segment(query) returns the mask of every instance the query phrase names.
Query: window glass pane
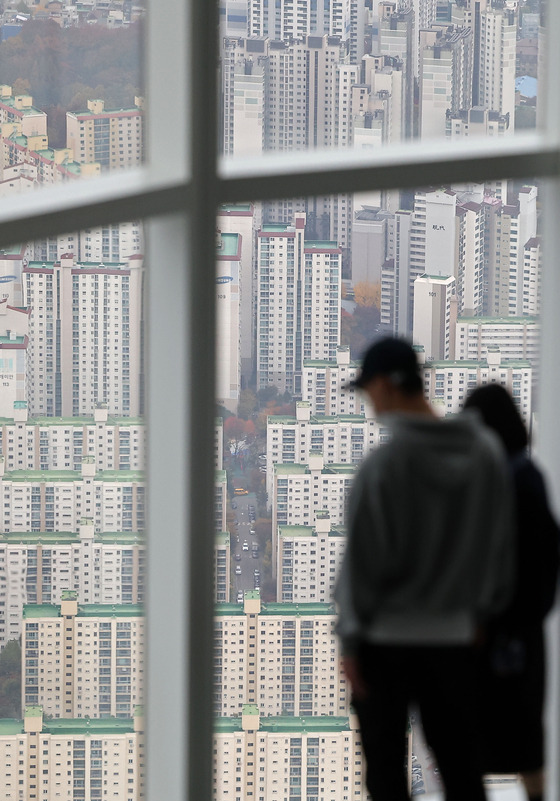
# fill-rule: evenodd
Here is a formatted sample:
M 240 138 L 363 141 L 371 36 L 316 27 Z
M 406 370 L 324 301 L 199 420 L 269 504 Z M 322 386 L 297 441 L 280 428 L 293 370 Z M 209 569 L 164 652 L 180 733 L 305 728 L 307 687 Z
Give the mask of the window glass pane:
M 3 195 L 27 191 L 40 185 L 93 176 L 141 165 L 144 157 L 144 93 L 141 60 L 142 29 L 145 12 L 143 4 L 95 2 L 74 4 L 50 3 L 47 8 L 31 2 L 7 6 L 2 15 L 2 40 L 0 44 L 0 121 L 2 182 L 0 188 Z
M 144 766 L 143 742 L 145 529 L 144 322 L 144 261 L 141 223 L 135 221 L 76 232 L 15 247 L 0 254 L 0 416 L 2 516 L 0 522 L 0 661 L 3 665 L 1 717 L 16 719 L 4 736 L 3 798 L 31 797 L 38 785 L 44 798 L 55 785 L 68 797 L 101 799 L 109 770 L 112 793 L 131 801 L 142 793 Z
M 543 5 L 539 0 L 450 0 L 442 3 L 435 0 L 329 1 L 278 2 L 259 0 L 247 4 L 231 0 L 220 0 L 221 86 L 223 105 L 222 151 L 228 156 L 257 155 L 266 151 L 286 151 L 336 147 L 369 150 L 406 140 L 439 138 L 443 141 L 484 136 L 503 137 L 536 125 L 539 70 L 542 78 L 545 37 Z
M 366 345 L 384 334 L 404 335 L 417 345 L 426 397 L 440 416 L 460 412 L 469 391 L 479 384 L 498 382 L 509 389 L 529 429 L 533 424 L 538 383 L 542 253 L 539 190 L 537 182 L 504 180 L 479 184 L 430 187 L 352 197 L 317 198 L 223 206 L 217 215 L 217 304 L 218 312 L 217 377 L 214 676 L 215 746 L 214 792 L 218 798 L 259 797 L 366 798 L 364 762 L 355 718 L 350 713 L 348 687 L 340 666 L 339 642 L 334 635 L 333 590 L 345 544 L 345 504 L 356 469 L 368 452 L 386 443 L 390 432 L 357 391 L 343 388 L 355 377 Z M 440 788 L 437 768 L 415 721 L 409 743 L 408 776 L 413 790 L 431 792 Z M 345 244 L 331 231 L 347 213 Z M 499 785 L 515 784 L 518 779 L 499 777 Z

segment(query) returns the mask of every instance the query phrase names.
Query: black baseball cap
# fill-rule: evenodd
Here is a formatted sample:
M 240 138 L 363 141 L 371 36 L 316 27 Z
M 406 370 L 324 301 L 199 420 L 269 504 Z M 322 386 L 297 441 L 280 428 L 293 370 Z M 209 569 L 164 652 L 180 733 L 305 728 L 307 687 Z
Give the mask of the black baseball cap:
M 348 388 L 358 387 L 363 389 L 376 375 L 388 375 L 399 385 L 405 383 L 409 379 L 419 375 L 419 366 L 414 349 L 406 340 L 392 337 L 388 337 L 377 341 L 366 351 L 363 359 L 361 371 L 357 378 L 349 384 Z

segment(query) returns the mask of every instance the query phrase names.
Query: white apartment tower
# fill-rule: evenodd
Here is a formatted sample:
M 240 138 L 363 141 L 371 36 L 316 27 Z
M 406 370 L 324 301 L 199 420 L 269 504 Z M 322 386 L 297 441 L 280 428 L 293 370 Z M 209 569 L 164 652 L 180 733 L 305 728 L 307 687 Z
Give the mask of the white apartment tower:
M 239 315 L 242 322 L 239 332 L 241 383 L 242 388 L 248 385 L 253 376 L 255 354 L 256 328 L 256 272 L 254 268 L 256 257 L 256 250 L 255 246 L 257 222 L 259 216 L 259 210 L 251 204 L 236 204 L 221 206 L 217 214 L 217 224 L 222 234 L 238 234 L 240 239 L 239 284 Z
M 425 247 L 425 224 L 426 216 L 425 203 L 416 198 L 414 211 L 400 210 L 395 213 L 394 226 L 394 255 L 386 260 L 382 268 L 381 293 L 381 323 L 395 335 L 411 336 L 413 327 L 413 288 L 415 279 L 426 272 L 424 255 Z
M 480 14 L 480 65 L 478 105 L 497 112 L 513 121 L 515 109 L 515 82 L 517 26 L 518 18 L 517 8 L 509 7 L 509 3 L 495 3 Z M 513 125 L 511 121 L 507 133 L 513 133 Z
M 340 645 L 334 632 L 335 610 L 332 603 L 261 603 L 258 591 L 247 591 L 244 597 L 244 604 L 221 604 L 217 606 L 214 627 L 215 670 L 214 675 L 214 708 L 217 715 L 230 716 L 240 715 L 244 703 L 256 703 L 266 715 L 300 715 L 312 718 L 322 715 L 347 715 L 349 701 L 347 684 L 340 663 Z
M 143 353 L 141 348 L 143 323 L 143 260 L 138 255 L 123 263 L 78 263 L 72 254 L 64 254 L 57 263 L 30 262 L 23 270 L 25 305 L 30 307 L 28 362 L 29 411 L 33 415 L 62 416 L 91 416 L 97 403 L 106 403 L 110 414 L 136 417 L 143 409 Z
M 18 470 L 5 473 L 3 456 L 0 460 L 0 493 L 3 504 L 3 512 L 0 521 L 0 533 L 14 532 L 76 532 L 83 517 L 91 520 L 97 533 L 126 531 L 137 532 L 144 530 L 145 516 L 143 474 L 137 471 L 97 471 L 93 457 L 83 457 L 81 471 Z
M 314 526 L 281 526 L 278 533 L 277 597 L 282 603 L 328 602 L 332 600 L 337 576 L 339 572 L 346 543 L 346 536 L 344 528 L 332 526 L 328 513 L 317 512 Z
M 29 314 L 28 310 L 10 306 L 7 298 L 0 300 L 0 416 L 6 418 L 12 415 L 15 404 L 25 403 L 27 396 L 28 353 L 29 346 L 28 327 Z
M 83 789 L 82 798 L 99 801 L 104 798 L 104 782 L 108 782 L 105 791 L 121 801 L 138 801 L 144 797 L 145 752 L 144 723 L 140 708 L 135 711 L 134 719 L 46 719 L 40 706 L 32 706 L 25 709 L 24 720 L 3 721 L 0 743 L 0 759 L 4 768 L 0 776 L 0 797 L 6 801 L 14 801 L 59 798 L 68 800 L 77 798 L 76 791 Z
M 355 717 L 326 716 L 266 717 L 256 705 L 245 705 L 240 718 L 220 718 L 215 721 L 214 746 L 217 761 L 221 768 L 213 777 L 213 796 L 216 801 L 235 801 L 239 798 L 305 798 L 309 801 L 339 801 L 348 797 L 355 801 L 365 801 L 369 797 L 365 784 L 365 762 L 362 752 L 360 735 Z M 270 787 L 277 791 L 271 795 Z
M 336 242 L 305 241 L 305 214 L 295 214 L 294 225 L 264 225 L 257 235 L 258 246 L 257 259 L 258 292 L 257 341 L 257 387 L 277 386 L 279 390 L 300 395 L 303 364 L 305 359 L 334 359 L 340 338 L 340 315 L 341 251 Z
M 415 345 L 423 346 L 427 361 L 449 359 L 451 355 L 452 301 L 455 292 L 455 280 L 453 276 L 434 276 L 424 275 L 416 279 L 414 285 L 414 308 L 413 341 Z
M 489 316 L 519 316 L 535 313 L 535 306 L 539 295 L 538 270 L 538 257 L 529 255 L 537 246 L 537 201 L 538 189 L 534 186 L 522 187 L 513 203 L 493 204 L 486 207 L 486 225 L 487 249 L 490 254 L 496 254 L 494 258 L 487 258 L 487 269 L 488 295 L 485 313 Z M 531 246 L 527 251 L 526 246 L 531 241 Z
M 409 7 L 401 10 L 397 7 L 397 3 L 390 0 L 384 0 L 378 4 L 378 36 L 377 49 L 373 52 L 379 55 L 396 57 L 403 63 L 403 114 L 405 123 L 404 132 L 404 138 L 410 138 L 413 134 L 414 98 L 414 77 L 417 66 L 418 53 L 415 37 L 414 10 Z
M 67 147 L 71 149 L 75 161 L 81 163 L 98 163 L 103 171 L 112 171 L 141 164 L 143 156 L 143 98 L 135 98 L 135 107 L 128 109 L 106 110 L 102 99 L 88 100 L 86 112 L 66 112 Z
M 216 402 L 235 413 L 238 405 L 241 379 L 240 374 L 240 332 L 241 328 L 240 309 L 241 276 L 240 271 L 241 249 L 241 236 L 236 233 L 223 233 L 218 229 L 216 236 L 216 292 L 217 340 L 216 363 Z
M 454 28 L 450 26 L 448 29 L 432 29 L 420 32 L 420 129 L 422 138 L 445 137 L 448 112 L 455 113 L 461 109 L 470 108 L 472 101 L 472 66 L 473 50 L 472 33 L 469 28 Z
M 65 592 L 59 605 L 28 605 L 24 607 L 22 637 L 22 700 L 25 705 L 41 706 L 44 712 L 56 718 L 108 717 L 129 718 L 134 714 L 134 708 L 143 703 L 144 669 L 144 615 L 142 607 L 130 605 L 78 605 L 76 592 Z
M 302 400 L 308 403 L 311 414 L 318 415 L 365 414 L 364 400 L 356 389 L 348 386 L 350 382 L 354 380 L 359 370 L 359 364 L 351 360 L 349 346 L 339 346 L 336 351 L 336 360 L 304 360 L 302 384 Z
M 265 88 L 268 60 L 268 42 L 264 39 L 241 39 L 225 37 L 222 44 L 223 133 L 223 152 L 228 155 L 245 155 L 258 156 L 265 149 Z
M 479 360 L 442 361 L 426 362 L 423 369 L 425 395 L 436 411 L 442 415 L 457 413 L 463 406 L 469 391 L 480 385 L 497 383 L 507 388 L 513 397 L 523 418 L 528 426 L 531 422 L 532 406 L 532 367 L 529 361 L 521 359 L 503 359 L 498 346 L 489 345 L 486 352 L 486 358 Z
M 141 603 L 144 598 L 144 542 L 142 532 L 111 532 L 95 533 L 92 521 L 86 518 L 81 520 L 77 532 L 11 532 L 0 535 L 0 646 L 21 636 L 23 609 L 26 604 L 48 605 L 61 603 L 63 592 L 74 591 L 80 604 L 120 605 Z

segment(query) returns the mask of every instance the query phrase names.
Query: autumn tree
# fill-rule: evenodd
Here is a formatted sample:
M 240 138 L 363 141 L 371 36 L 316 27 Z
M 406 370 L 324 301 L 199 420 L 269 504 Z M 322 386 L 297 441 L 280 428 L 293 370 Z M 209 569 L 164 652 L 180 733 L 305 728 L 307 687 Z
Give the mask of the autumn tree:
M 229 443 L 233 450 L 233 454 L 237 456 L 241 448 L 242 443 L 249 441 L 255 437 L 256 431 L 255 424 L 250 420 L 244 420 L 238 417 L 230 416 L 224 422 L 224 436 Z
M 361 307 L 370 307 L 374 306 L 380 309 L 381 299 L 381 287 L 379 283 L 375 283 L 368 281 L 360 281 L 355 284 L 354 289 L 354 298 L 357 305 Z

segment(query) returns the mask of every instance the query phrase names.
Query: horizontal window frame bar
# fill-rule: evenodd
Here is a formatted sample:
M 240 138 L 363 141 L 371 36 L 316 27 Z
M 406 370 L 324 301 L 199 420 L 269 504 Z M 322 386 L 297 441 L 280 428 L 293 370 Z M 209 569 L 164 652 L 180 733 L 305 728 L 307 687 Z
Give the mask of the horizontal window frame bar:
M 256 201 L 379 190 L 410 189 L 444 183 L 481 182 L 500 179 L 548 177 L 560 174 L 560 149 L 557 142 L 549 142 L 544 136 L 537 134 L 519 135 L 507 139 L 485 140 L 471 140 L 468 148 L 462 143 L 447 143 L 435 140 L 422 144 L 422 148 L 410 145 L 381 148 L 373 154 L 352 150 L 299 152 L 290 154 L 266 155 L 258 159 L 231 160 L 223 159 L 220 164 L 221 180 L 218 187 L 221 202 Z
M 481 140 L 474 145 L 442 147 L 440 142 L 429 143 L 420 150 L 414 146 L 384 148 L 365 158 L 363 152 L 349 150 L 301 152 L 289 154 L 266 154 L 256 160 L 220 161 L 214 191 L 217 204 L 294 198 L 309 196 L 421 187 L 444 183 L 456 183 L 499 179 L 551 177 L 560 175 L 560 147 L 538 135 L 519 135 L 507 140 Z M 181 209 L 190 210 L 196 215 L 203 214 L 207 204 L 199 203 L 189 181 L 163 182 L 155 180 L 147 167 L 95 179 L 41 188 L 35 193 L 15 196 L 0 204 L 0 246 L 5 247 L 12 244 L 117 222 L 123 222 L 173 213 Z

